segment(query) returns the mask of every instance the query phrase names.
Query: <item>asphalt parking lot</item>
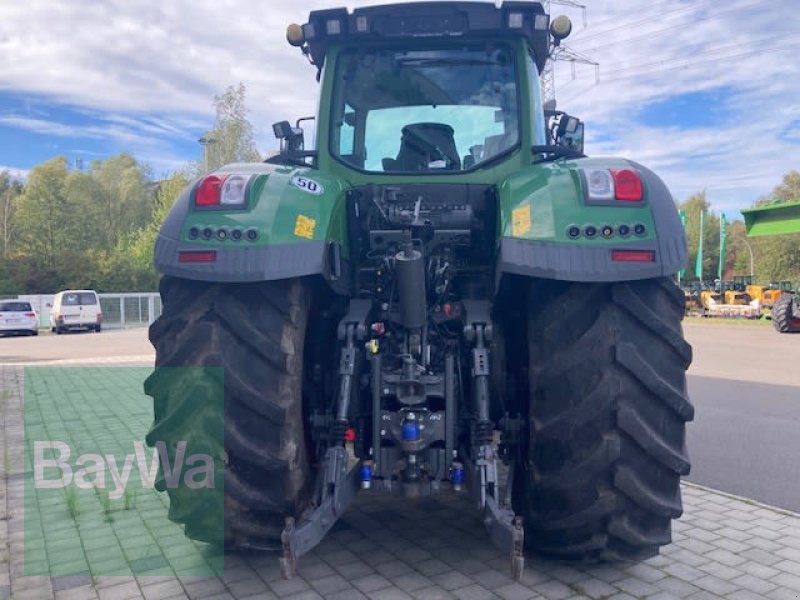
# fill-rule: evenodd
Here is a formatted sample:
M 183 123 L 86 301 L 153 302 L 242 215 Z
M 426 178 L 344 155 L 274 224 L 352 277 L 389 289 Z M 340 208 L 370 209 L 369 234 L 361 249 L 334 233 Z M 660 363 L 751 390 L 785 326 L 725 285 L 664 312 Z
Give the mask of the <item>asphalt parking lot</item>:
M 137 490 L 133 502 L 121 497 L 112 504 L 103 495 L 79 497 L 77 510 L 70 510 L 69 498 L 59 503 L 25 496 L 24 431 L 35 408 L 40 418 L 32 424 L 51 434 L 69 435 L 63 424 L 75 414 L 82 414 L 80 426 L 89 431 L 110 431 L 109 444 L 148 428 L 152 408 L 140 391 L 140 382 L 153 358 L 143 331 L 0 340 L 0 389 L 4 458 L 0 489 L 0 599 L 53 598 L 62 599 L 115 598 L 370 598 L 549 599 L 602 598 L 670 600 L 675 598 L 800 599 L 800 515 L 687 483 L 683 489 L 685 514 L 674 524 L 673 541 L 659 556 L 640 563 L 576 567 L 529 558 L 520 583 L 509 577 L 508 559 L 492 546 L 477 515 L 462 497 L 443 497 L 414 501 L 363 494 L 322 544 L 301 560 L 299 576 L 287 581 L 281 578 L 275 556 L 261 554 L 216 556 L 205 547 L 188 542 L 166 518 L 164 495 L 148 489 Z M 687 336 L 695 347 L 695 362 L 690 373 L 742 380 L 747 377 L 798 386 L 797 372 L 786 368 L 799 351 L 800 336 L 778 336 L 769 328 L 725 327 L 688 323 Z M 758 348 L 773 349 L 786 347 L 786 365 L 772 361 L 761 368 L 752 359 Z M 28 396 L 23 399 L 24 364 L 65 368 L 54 377 L 52 367 L 27 383 Z M 50 572 L 29 574 L 39 566 L 30 558 L 44 554 Z M 736 350 L 745 340 L 756 350 L 749 360 Z M 31 515 L 49 525 L 31 537 Z M 76 407 L 64 410 L 64 399 Z M 105 366 L 86 371 L 88 364 Z M 132 534 L 146 529 L 148 537 Z M 78 447 L 82 440 L 66 440 Z

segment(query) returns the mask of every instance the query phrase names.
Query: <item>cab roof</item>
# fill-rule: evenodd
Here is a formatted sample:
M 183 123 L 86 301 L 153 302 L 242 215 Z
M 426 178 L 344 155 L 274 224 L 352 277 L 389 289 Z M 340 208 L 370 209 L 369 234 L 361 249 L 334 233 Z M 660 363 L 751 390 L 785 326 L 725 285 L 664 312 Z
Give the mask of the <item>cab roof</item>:
M 494 3 L 474 2 L 446 2 L 437 1 L 381 5 L 357 8 L 351 14 L 344 8 L 312 11 L 306 24 L 301 27 L 313 63 L 321 68 L 330 44 L 362 43 L 372 41 L 411 41 L 423 39 L 449 39 L 454 40 L 493 36 L 525 38 L 533 50 L 536 63 L 540 73 L 544 68 L 550 50 L 549 18 L 540 2 L 511 1 L 502 3 L 498 8 Z

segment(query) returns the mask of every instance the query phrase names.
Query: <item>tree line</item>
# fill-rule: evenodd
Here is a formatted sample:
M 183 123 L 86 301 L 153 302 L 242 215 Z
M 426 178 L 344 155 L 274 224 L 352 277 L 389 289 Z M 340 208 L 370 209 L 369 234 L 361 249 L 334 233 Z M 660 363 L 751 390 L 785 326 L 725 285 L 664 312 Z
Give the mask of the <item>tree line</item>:
M 794 282 L 800 281 L 800 234 L 747 238 L 743 220 L 735 220 L 727 224 L 727 251 L 724 258 L 723 279 L 730 280 L 736 275 L 750 275 L 752 258 L 754 280 L 762 283 L 787 280 Z M 678 208 L 686 213 L 686 232 L 689 251 L 689 258 L 684 277 L 685 281 L 697 280 L 695 269 L 700 237 L 700 214 L 704 214 L 702 235 L 703 239 L 702 270 L 704 280 L 712 280 L 717 277 L 720 252 L 720 226 L 721 216 L 714 211 L 704 192 L 693 193 L 684 201 L 678 204 Z M 752 206 L 762 206 L 767 204 L 800 201 L 800 172 L 793 170 L 786 174 L 770 194 L 755 200 Z
M 179 193 L 206 168 L 213 169 L 230 162 L 262 160 L 254 143 L 254 129 L 247 117 L 244 85 L 239 83 L 214 98 L 216 117 L 214 125 L 203 137 L 210 142 L 201 158 L 159 179 L 154 178 L 148 165 L 125 153 L 91 162 L 86 170 L 72 169 L 66 157 L 58 156 L 32 168 L 25 182 L 14 180 L 8 172 L 0 172 L 0 296 L 34 293 L 51 293 L 63 289 L 94 289 L 101 292 L 156 291 L 159 277 L 152 265 L 152 249 L 158 231 Z

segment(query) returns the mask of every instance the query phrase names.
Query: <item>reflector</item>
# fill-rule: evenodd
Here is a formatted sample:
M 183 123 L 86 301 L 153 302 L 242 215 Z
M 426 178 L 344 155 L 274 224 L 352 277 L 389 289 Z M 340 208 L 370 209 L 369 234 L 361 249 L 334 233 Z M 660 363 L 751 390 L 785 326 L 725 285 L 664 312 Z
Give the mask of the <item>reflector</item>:
M 612 261 L 621 262 L 655 262 L 655 251 L 647 250 L 612 250 Z
M 198 251 L 179 251 L 179 263 L 211 263 L 216 261 L 216 251 L 212 250 L 205 251 L 205 250 Z

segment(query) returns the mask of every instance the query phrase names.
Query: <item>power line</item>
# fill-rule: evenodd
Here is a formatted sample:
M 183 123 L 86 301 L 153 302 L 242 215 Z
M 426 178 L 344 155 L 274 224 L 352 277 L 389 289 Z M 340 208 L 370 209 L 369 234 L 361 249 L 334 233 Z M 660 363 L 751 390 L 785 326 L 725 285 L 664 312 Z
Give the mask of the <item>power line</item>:
M 724 56 L 710 57 L 698 60 L 686 60 L 682 63 L 664 67 L 663 64 L 675 63 L 675 59 L 662 63 L 651 63 L 659 65 L 659 69 L 645 69 L 640 66 L 633 72 L 609 78 L 603 77 L 601 84 L 610 83 L 632 79 L 645 79 L 662 73 L 681 69 L 691 71 L 694 67 L 711 62 L 749 56 L 757 54 L 761 55 L 779 52 L 790 51 L 797 52 L 800 48 L 799 44 L 785 47 L 766 49 L 752 49 Z M 566 98 L 563 102 L 570 102 L 599 85 L 595 83 L 580 89 Z M 613 73 L 625 73 L 631 70 L 626 68 L 611 72 Z
M 554 63 L 558 60 L 565 60 L 571 62 L 574 70 L 575 63 L 593 64 L 597 69 L 598 63 L 581 54 L 563 47 L 558 41 L 552 48 L 540 77 L 540 83 L 542 91 L 542 96 L 545 102 L 555 99 L 555 86 Z M 587 24 L 586 7 L 575 0 L 544 0 L 544 5 L 546 14 L 551 14 L 551 5 L 554 4 L 582 9 L 584 28 Z

